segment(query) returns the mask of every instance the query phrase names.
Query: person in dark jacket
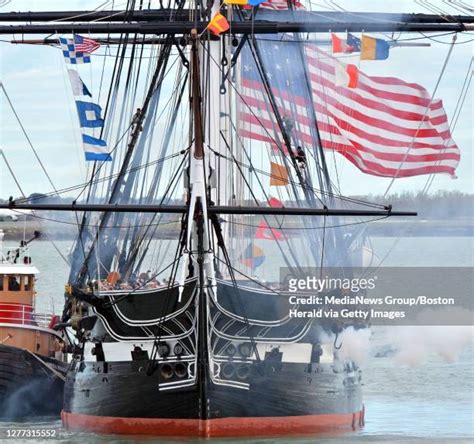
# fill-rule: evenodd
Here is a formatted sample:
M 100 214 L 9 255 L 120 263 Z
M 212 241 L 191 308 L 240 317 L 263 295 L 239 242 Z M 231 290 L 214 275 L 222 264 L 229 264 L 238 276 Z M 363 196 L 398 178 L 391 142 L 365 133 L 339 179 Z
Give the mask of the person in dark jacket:
M 307 161 L 306 156 L 301 146 L 298 146 L 296 150 L 295 158 L 297 162 L 300 169 L 300 170 L 304 170 L 306 167 Z

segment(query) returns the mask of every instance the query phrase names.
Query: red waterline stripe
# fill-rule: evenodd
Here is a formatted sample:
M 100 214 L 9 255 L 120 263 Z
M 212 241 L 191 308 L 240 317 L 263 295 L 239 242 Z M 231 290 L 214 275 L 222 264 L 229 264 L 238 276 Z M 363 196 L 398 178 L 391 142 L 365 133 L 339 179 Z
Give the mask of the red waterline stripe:
M 134 435 L 179 436 L 212 437 L 274 436 L 285 436 L 321 432 L 340 429 L 351 430 L 354 416 L 358 418 L 363 412 L 341 414 L 296 416 L 282 417 L 246 417 L 222 418 L 206 420 L 192 419 L 135 418 L 93 416 L 62 411 L 61 416 L 64 427 L 70 430 L 77 430 L 104 433 Z

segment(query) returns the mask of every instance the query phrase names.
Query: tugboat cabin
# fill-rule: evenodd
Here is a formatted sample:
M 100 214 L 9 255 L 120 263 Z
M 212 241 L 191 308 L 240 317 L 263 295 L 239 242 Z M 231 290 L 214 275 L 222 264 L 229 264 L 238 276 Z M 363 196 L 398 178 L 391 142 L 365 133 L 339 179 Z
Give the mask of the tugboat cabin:
M 59 317 L 49 314 L 36 313 L 35 301 L 36 297 L 35 282 L 38 271 L 36 267 L 32 265 L 27 246 L 30 241 L 21 241 L 20 246 L 2 254 L 2 245 L 3 231 L 0 229 L 0 420 L 15 421 L 20 419 L 58 415 L 62 409 L 64 384 L 67 367 L 67 357 L 62 336 L 53 328 Z M 35 233 L 34 239 L 40 235 Z
M 30 256 L 24 256 L 21 264 L 10 261 L 7 254 L 7 258 L 2 257 L 0 261 L 0 344 L 25 350 L 40 356 L 63 360 L 63 352 L 64 344 L 60 334 L 52 329 L 58 317 L 48 314 L 40 314 L 35 312 L 35 277 L 39 272 L 36 267 L 31 264 Z

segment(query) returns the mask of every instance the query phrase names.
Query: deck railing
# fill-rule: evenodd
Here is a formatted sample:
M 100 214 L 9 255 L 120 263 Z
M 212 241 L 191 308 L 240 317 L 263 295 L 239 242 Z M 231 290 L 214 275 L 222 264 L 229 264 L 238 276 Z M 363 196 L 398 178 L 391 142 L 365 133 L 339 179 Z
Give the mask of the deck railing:
M 33 309 L 32 306 L 23 304 L 0 304 L 0 323 L 4 323 L 26 325 L 44 327 L 49 327 L 53 317 L 53 313 L 33 313 Z

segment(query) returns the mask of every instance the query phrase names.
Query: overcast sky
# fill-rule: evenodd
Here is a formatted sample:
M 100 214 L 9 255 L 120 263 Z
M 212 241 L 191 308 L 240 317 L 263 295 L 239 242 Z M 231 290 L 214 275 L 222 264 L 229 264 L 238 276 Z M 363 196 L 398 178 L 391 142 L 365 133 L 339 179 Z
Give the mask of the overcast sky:
M 86 165 L 83 156 L 74 104 L 60 50 L 45 46 L 14 45 L 0 41 L 0 76 L 35 147 L 58 188 L 62 188 L 83 182 L 86 176 Z M 436 38 L 442 43 L 431 42 L 431 48 L 398 48 L 391 51 L 388 61 L 362 61 L 359 68 L 368 74 L 398 77 L 404 80 L 421 84 L 431 92 L 435 85 L 449 49 L 450 36 Z M 33 157 L 25 139 L 9 108 L 2 92 L 0 92 L 0 144 L 18 176 L 26 194 L 34 192 L 50 192 L 51 188 Z M 465 192 L 473 192 L 474 174 L 472 91 L 472 87 L 453 135 L 461 151 L 462 159 L 457 171 L 458 179 L 454 180 L 447 176 L 437 175 L 430 191 L 443 190 L 459 190 Z M 435 96 L 442 99 L 449 118 L 452 116 L 472 55 L 473 44 L 468 41 L 473 38 L 473 33 L 459 36 L 447 69 Z M 363 174 L 342 158 L 337 165 L 343 165 L 342 190 L 346 194 L 382 194 L 391 180 Z M 106 2 L 98 0 L 47 0 L 37 1 L 13 0 L 0 11 L 79 10 L 92 9 Z M 429 12 L 409 0 L 384 1 L 368 0 L 358 1 L 335 1 L 341 7 L 355 11 L 386 12 Z M 84 79 L 93 92 L 97 90 L 104 53 L 102 47 L 93 58 L 88 77 Z M 421 190 L 426 183 L 427 175 L 414 178 L 397 179 L 391 191 Z M 0 198 L 19 194 L 3 163 L 0 158 Z M 313 2 L 313 9 L 330 9 L 331 2 Z M 446 3 L 433 1 L 436 5 L 446 8 Z M 0 36 L 1 40 L 11 40 L 12 36 Z M 126 2 L 115 1 L 116 6 L 122 6 Z M 411 34 L 403 37 L 415 37 Z

